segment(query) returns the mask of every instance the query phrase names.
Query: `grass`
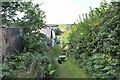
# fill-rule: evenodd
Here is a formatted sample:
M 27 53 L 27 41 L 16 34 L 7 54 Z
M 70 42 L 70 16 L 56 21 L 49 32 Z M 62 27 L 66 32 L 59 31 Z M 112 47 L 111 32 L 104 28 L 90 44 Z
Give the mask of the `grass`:
M 89 78 L 89 77 L 85 72 L 85 71 L 79 68 L 74 62 L 71 58 L 69 58 L 61 64 L 58 64 L 56 59 L 57 68 L 54 74 L 53 73 L 53 78 Z
M 60 50 L 61 50 L 59 46 L 55 46 L 53 49 L 54 52 L 55 50 L 53 58 L 54 56 L 55 59 L 55 63 L 54 63 L 56 67 L 56 70 L 54 74 L 53 73 L 53 78 L 89 78 L 89 77 L 83 69 L 80 69 L 74 61 L 73 59 L 69 58 L 67 58 L 65 62 L 64 60 L 62 64 L 58 64 L 57 60 L 59 55 L 60 55 L 59 49 Z

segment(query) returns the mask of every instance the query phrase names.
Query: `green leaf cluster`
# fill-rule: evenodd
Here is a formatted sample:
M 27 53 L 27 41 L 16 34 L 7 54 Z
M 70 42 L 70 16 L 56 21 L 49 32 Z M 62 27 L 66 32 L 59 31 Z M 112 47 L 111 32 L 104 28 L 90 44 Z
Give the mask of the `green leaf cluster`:
M 3 74 L 2 78 L 3 77 L 18 78 L 44 78 L 48 77 L 53 73 L 54 69 L 54 67 L 51 61 L 51 57 L 50 54 L 51 52 L 48 45 L 47 44 L 49 40 L 48 40 L 46 36 L 40 33 L 39 30 L 44 27 L 45 27 L 45 12 L 40 9 L 40 5 L 38 4 L 34 4 L 30 1 L 26 2 L 22 2 L 20 1 L 18 2 L 3 2 L 2 5 L 2 13 L 1 11 L 2 17 L 2 23 L 10 27 L 17 27 L 22 28 L 23 32 L 22 39 L 22 43 L 23 47 L 22 51 L 18 52 L 18 51 L 13 52 L 3 56 L 3 64 L 2 62 L 4 68 L 2 68 Z M 23 15 L 22 17 L 18 17 L 17 12 L 22 13 L 23 13 Z
M 89 14 L 83 14 L 83 20 L 81 20 L 81 16 L 79 22 L 75 24 L 76 25 L 72 27 L 72 29 L 64 33 L 61 38 L 61 44 L 62 48 L 65 48 L 67 45 L 67 47 L 66 51 L 68 55 L 75 58 L 79 63 L 80 67 L 86 70 L 92 77 L 99 78 L 120 78 L 119 73 L 120 75 L 120 69 L 119 71 L 120 65 L 120 43 L 120 19 L 120 7 L 119 5 L 115 6 L 115 5 L 111 3 L 109 5 L 106 1 L 102 1 L 99 8 L 91 9 L 91 6 Z

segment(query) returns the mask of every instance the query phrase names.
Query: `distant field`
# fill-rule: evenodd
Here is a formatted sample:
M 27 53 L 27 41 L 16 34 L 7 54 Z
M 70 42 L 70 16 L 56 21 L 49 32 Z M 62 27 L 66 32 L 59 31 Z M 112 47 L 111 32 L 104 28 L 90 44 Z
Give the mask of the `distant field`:
M 54 27 L 58 27 L 62 32 L 66 31 L 67 27 L 68 27 L 72 24 L 47 24 L 50 26 Z
M 66 28 L 69 26 L 66 24 L 61 24 L 58 26 L 59 28 L 62 32 L 66 31 Z

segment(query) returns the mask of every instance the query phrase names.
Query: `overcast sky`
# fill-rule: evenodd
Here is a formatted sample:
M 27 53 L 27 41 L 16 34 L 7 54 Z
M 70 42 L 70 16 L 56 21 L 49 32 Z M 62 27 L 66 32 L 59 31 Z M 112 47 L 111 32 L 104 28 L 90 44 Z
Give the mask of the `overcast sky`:
M 103 0 L 33 0 L 34 3 L 38 3 L 39 4 L 44 3 L 41 5 L 41 9 L 46 12 L 46 18 L 47 24 L 70 24 L 76 22 L 79 18 L 78 14 L 79 15 L 81 15 L 85 13 L 88 13 L 90 9 L 88 8 L 91 6 L 93 8 L 99 7 L 100 6 L 100 2 Z M 112 0 L 107 0 L 105 1 L 109 2 Z

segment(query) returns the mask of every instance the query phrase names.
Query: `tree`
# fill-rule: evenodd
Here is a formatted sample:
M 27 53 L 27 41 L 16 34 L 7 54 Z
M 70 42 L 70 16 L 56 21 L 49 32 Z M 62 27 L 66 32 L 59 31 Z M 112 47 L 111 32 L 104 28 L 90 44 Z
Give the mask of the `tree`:
M 18 27 L 23 29 L 23 47 L 24 47 L 22 51 L 20 52 L 14 52 L 4 57 L 3 62 L 7 67 L 7 70 L 3 69 L 3 73 L 5 73 L 4 75 L 6 75 L 9 77 L 38 77 L 42 78 L 43 77 L 48 77 L 45 75 L 49 75 L 49 73 L 51 69 L 52 65 L 51 67 L 50 55 L 49 54 L 50 52 L 46 43 L 46 36 L 40 33 L 39 30 L 40 29 L 44 27 L 45 23 L 45 12 L 40 9 L 40 5 L 38 4 L 34 4 L 30 1 L 26 2 L 22 2 L 18 1 L 20 2 L 3 2 L 2 4 L 2 8 L 1 12 L 2 16 L 2 20 L 3 24 L 12 27 Z M 20 12 L 18 13 L 23 13 L 23 16 L 21 17 L 17 17 L 20 16 L 16 13 Z M 8 74 L 5 74 L 7 73 L 8 71 Z M 14 58 L 15 60 L 12 59 Z M 12 70 L 12 74 L 11 72 Z M 26 75 L 28 76 L 25 76 Z

